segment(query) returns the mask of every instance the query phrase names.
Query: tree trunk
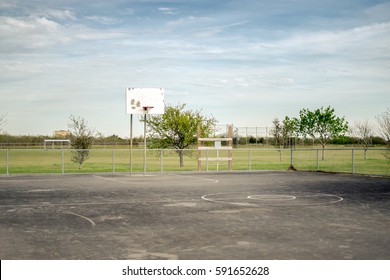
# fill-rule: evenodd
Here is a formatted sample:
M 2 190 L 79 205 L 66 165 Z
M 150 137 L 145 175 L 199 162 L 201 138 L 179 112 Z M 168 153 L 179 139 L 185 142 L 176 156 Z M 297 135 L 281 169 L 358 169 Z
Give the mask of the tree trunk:
M 180 163 L 180 167 L 184 167 L 184 154 L 183 150 L 179 150 L 178 153 L 179 153 Z

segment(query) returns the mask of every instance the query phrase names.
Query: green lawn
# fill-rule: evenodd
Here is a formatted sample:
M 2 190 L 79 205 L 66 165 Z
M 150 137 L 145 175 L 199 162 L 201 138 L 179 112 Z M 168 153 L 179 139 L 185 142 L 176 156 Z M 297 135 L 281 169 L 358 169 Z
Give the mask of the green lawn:
M 47 150 L 9 149 L 8 154 L 8 174 L 56 173 L 60 174 L 65 173 L 122 172 L 130 172 L 130 149 L 91 149 L 89 158 L 80 169 L 78 164 L 71 161 L 72 154 L 70 150 Z M 330 149 L 325 151 L 324 160 L 322 160 L 322 151 L 315 149 L 297 149 L 292 151 L 294 167 L 299 170 L 335 172 L 355 173 L 360 174 L 372 174 L 390 176 L 390 160 L 385 157 L 385 150 L 369 150 L 365 160 L 362 150 L 354 150 L 354 164 L 352 164 L 352 149 Z M 291 150 L 259 149 L 232 149 L 233 159 L 232 166 L 233 170 L 249 171 L 260 170 L 287 170 L 290 165 Z M 170 150 L 159 151 L 155 150 L 147 150 L 147 172 L 198 171 L 197 150 L 187 151 L 184 160 L 184 167 L 179 168 L 179 159 L 178 154 Z M 202 161 L 201 171 L 221 171 L 228 170 L 228 163 L 224 161 Z M 133 149 L 132 156 L 132 172 L 143 172 L 143 149 Z M 7 175 L 7 150 L 0 150 L 0 175 Z M 217 158 L 217 151 L 202 151 L 202 157 Z M 228 157 L 227 151 L 219 151 L 218 157 Z

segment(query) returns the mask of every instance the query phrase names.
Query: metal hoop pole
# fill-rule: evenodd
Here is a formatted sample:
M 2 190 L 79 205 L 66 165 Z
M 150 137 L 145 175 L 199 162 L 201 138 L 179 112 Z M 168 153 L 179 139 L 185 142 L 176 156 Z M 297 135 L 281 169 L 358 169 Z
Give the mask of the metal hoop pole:
M 144 176 L 146 176 L 146 114 L 144 114 Z
M 131 114 L 130 117 L 130 175 L 132 175 L 132 155 L 133 139 L 133 114 Z

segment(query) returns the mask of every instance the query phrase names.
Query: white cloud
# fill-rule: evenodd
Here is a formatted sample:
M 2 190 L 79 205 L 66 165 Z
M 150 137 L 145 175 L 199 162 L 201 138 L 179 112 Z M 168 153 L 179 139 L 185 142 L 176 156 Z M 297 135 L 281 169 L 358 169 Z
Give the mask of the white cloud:
M 121 22 L 122 21 L 116 18 L 103 16 L 91 15 L 93 16 L 86 16 L 86 19 L 102 24 L 106 25 L 110 25 L 117 24 Z
M 178 8 L 173 8 L 163 7 L 159 7 L 158 10 L 161 13 L 167 15 L 174 15 L 178 13 Z
M 196 36 L 198 37 L 205 38 L 213 36 L 217 34 L 217 33 L 226 32 L 226 28 L 227 29 L 243 25 L 249 22 L 248 20 L 244 20 L 246 21 L 241 21 L 227 24 L 208 27 L 196 32 Z
M 2 44 L 0 47 L 0 53 L 2 52 L 6 53 L 19 52 L 23 50 L 33 49 L 37 47 L 45 47 L 54 45 L 58 43 L 62 43 L 67 41 L 67 36 L 60 36 L 63 31 L 61 25 L 51 20 L 44 17 L 10 18 L 12 17 L 0 17 L 0 37 Z
M 169 21 L 165 24 L 166 27 L 172 29 L 181 27 L 180 28 L 196 27 L 202 24 L 208 23 L 212 21 L 212 18 L 208 17 L 199 17 L 190 15 L 190 16 L 180 18 L 175 20 Z
M 75 12 L 68 9 L 61 10 L 57 9 L 41 9 L 41 10 L 34 12 L 31 14 L 37 16 L 50 18 L 60 20 L 69 20 L 76 21 L 77 19 Z
M 263 44 L 268 48 L 278 53 L 325 54 L 338 55 L 343 52 L 348 52 L 352 50 L 364 53 L 367 55 L 378 55 L 377 51 L 382 49 L 381 53 L 384 55 L 390 50 L 390 22 L 383 23 L 373 24 L 347 30 L 332 32 L 333 31 L 313 32 L 305 32 L 294 35 L 286 39 L 273 43 L 267 43 Z M 375 53 L 366 50 L 368 48 L 375 51 Z M 387 45 L 381 45 L 387 41 Z
M 273 19 L 280 13 L 265 14 L 270 4 L 262 4 L 261 9 L 251 1 L 241 4 L 226 1 L 226 5 L 238 5 L 237 9 L 222 10 L 219 5 L 208 8 L 203 1 L 195 1 L 188 5 L 181 3 L 180 9 L 169 7 L 167 3 L 136 1 L 126 6 L 103 1 L 91 6 L 63 0 L 62 5 L 41 4 L 30 10 L 11 7 L 0 16 L 0 78 L 2 89 L 0 96 L 0 110 L 10 110 L 10 133 L 14 131 L 26 132 L 26 125 L 14 129 L 14 120 L 24 112 L 37 120 L 37 127 L 29 127 L 29 133 L 40 133 L 45 126 L 50 131 L 55 129 L 45 121 L 57 111 L 56 119 L 65 122 L 70 113 L 79 114 L 96 123 L 97 129 L 109 134 L 120 134 L 128 127 L 123 109 L 123 88 L 130 86 L 165 87 L 169 104 L 187 103 L 190 108 L 202 109 L 220 120 L 248 125 L 247 120 L 253 120 L 253 125 L 270 122 L 274 116 L 282 117 L 287 114 L 297 112 L 303 107 L 329 104 L 343 108 L 348 100 L 358 100 L 360 104 L 351 104 L 357 112 L 361 106 L 377 102 L 371 111 L 388 102 L 390 37 L 390 22 L 384 11 L 375 20 L 375 14 L 388 9 L 386 4 L 365 10 L 358 7 L 359 17 L 345 19 L 341 14 L 328 11 L 324 17 L 317 11 L 313 18 L 309 7 L 306 15 L 293 15 L 293 19 L 286 17 Z M 290 15 L 292 10 L 300 10 L 286 2 L 282 6 Z M 108 125 L 101 127 L 103 119 Z
M 0 17 L 0 30 L 3 30 L 2 35 L 8 32 L 13 32 L 17 34 L 36 33 L 40 32 L 43 30 L 51 31 L 55 31 L 60 26 L 57 23 L 44 17 L 38 17 L 20 18 L 6 17 L 2 16 L 4 17 Z
M 101 30 L 92 28 L 76 23 L 69 22 L 62 24 L 48 18 L 39 16 L 17 17 L 19 18 L 0 16 L 0 39 L 2 43 L 0 46 L 0 53 L 14 53 L 27 52 L 39 50 L 44 50 L 49 47 L 83 41 L 98 40 L 108 40 L 125 36 L 125 34 L 119 30 L 109 29 Z M 89 19 L 99 21 L 104 24 L 111 24 L 115 22 L 109 18 L 93 16 Z

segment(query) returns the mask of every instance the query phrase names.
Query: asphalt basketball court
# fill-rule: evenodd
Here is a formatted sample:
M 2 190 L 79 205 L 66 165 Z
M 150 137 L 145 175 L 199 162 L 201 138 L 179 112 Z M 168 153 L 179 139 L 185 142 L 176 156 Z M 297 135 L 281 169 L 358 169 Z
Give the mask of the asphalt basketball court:
M 111 175 L 105 174 L 87 175 L 13 176 L 0 178 L 0 259 L 96 259 L 100 260 L 117 259 L 182 259 L 186 260 L 199 259 L 273 259 L 282 260 L 301 259 L 305 260 L 348 259 L 390 259 L 390 178 L 285 171 L 281 172 L 223 173 L 198 173 L 142 175 Z

